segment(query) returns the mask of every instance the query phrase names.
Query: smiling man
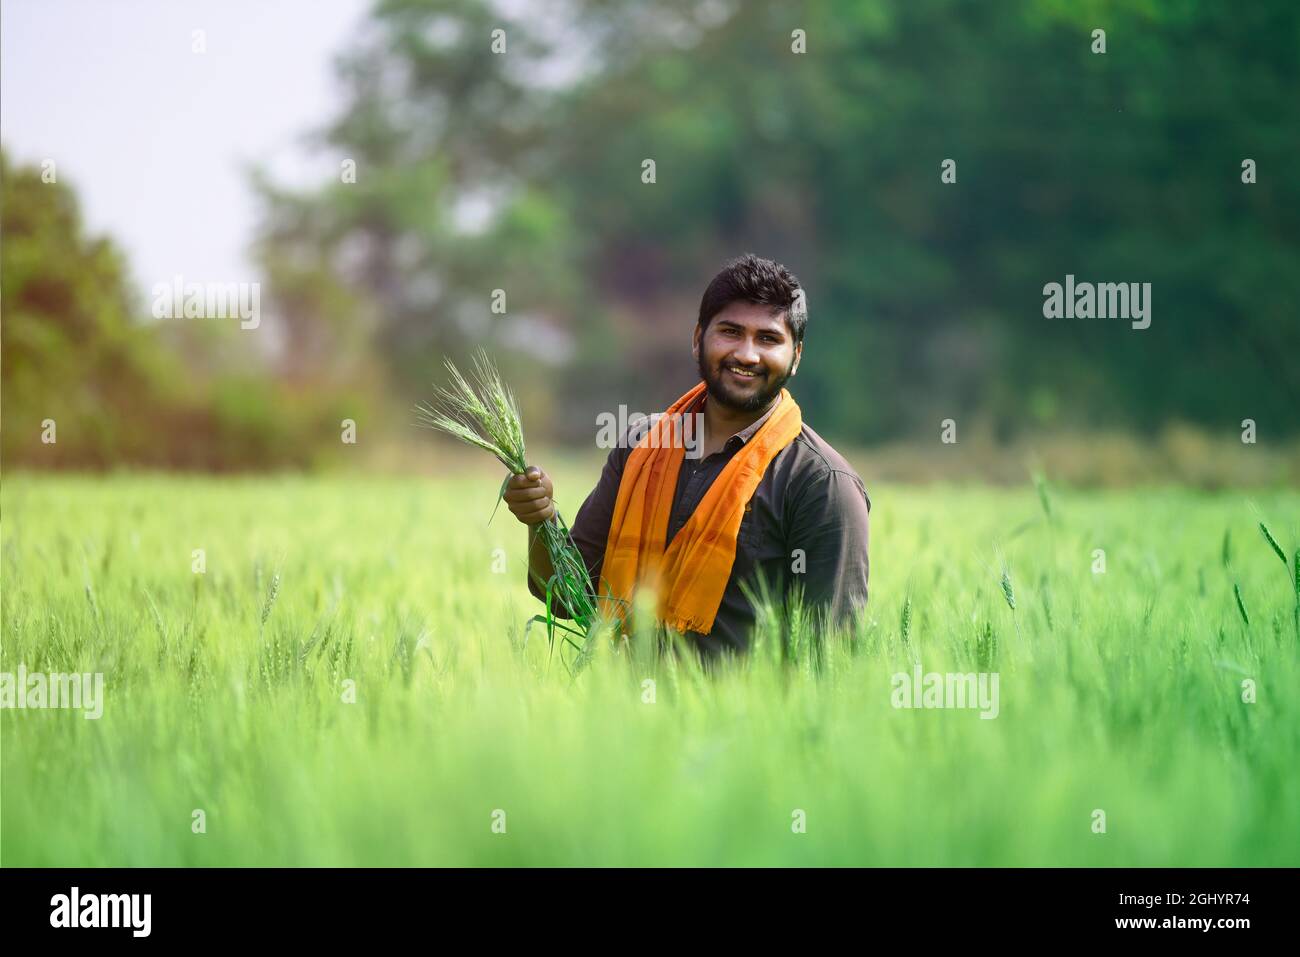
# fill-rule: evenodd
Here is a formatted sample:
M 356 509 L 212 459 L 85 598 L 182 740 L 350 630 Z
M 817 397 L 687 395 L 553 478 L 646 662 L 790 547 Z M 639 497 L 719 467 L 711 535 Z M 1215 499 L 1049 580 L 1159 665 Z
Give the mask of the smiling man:
M 728 263 L 709 284 L 701 300 L 692 351 L 702 381 L 676 401 L 635 446 L 625 441 L 611 451 L 600 478 L 573 521 L 572 537 L 602 595 L 613 596 L 605 608 L 618 612 L 642 586 L 654 589 L 658 619 L 685 635 L 706 659 L 747 650 L 756 615 L 741 586 L 761 575 L 782 594 L 801 585 L 805 602 L 835 624 L 847 623 L 868 601 L 868 495 L 852 466 L 806 424 L 786 383 L 798 371 L 808 313 L 799 282 L 784 266 L 748 254 Z M 541 600 L 553 569 L 536 527 L 555 514 L 553 482 L 540 467 L 510 479 L 504 498 L 512 513 L 529 528 L 530 590 Z M 681 416 L 703 413 L 698 456 L 688 456 Z

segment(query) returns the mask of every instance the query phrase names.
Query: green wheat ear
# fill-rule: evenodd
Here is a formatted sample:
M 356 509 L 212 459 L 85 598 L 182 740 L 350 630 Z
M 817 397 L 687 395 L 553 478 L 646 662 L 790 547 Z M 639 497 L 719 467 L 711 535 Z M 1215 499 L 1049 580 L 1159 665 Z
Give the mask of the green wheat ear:
M 1248 627 L 1250 622 L 1249 617 L 1244 602 L 1243 596 L 1239 584 L 1234 583 L 1234 593 L 1238 610 L 1243 621 Z
M 1264 522 L 1260 521 L 1259 526 L 1260 530 L 1263 536 L 1274 552 L 1279 558 L 1285 568 L 1288 563 L 1285 553 Z
M 1004 568 L 1000 582 L 1001 588 L 1006 602 L 1012 611 L 1016 611 L 1016 604 L 1009 569 Z
M 439 407 L 416 404 L 417 424 L 445 433 L 492 454 L 513 474 L 523 474 L 527 468 L 526 450 L 520 413 L 514 396 L 483 349 L 474 354 L 471 375 L 466 377 L 449 358 L 445 363 L 450 377 L 449 385 L 437 388 Z M 546 615 L 532 619 L 544 621 L 553 648 L 556 635 L 578 653 L 572 670 L 576 674 L 590 659 L 590 637 L 602 619 L 583 556 L 571 540 L 568 528 L 558 514 L 536 528 L 555 570 L 551 580 L 535 582 L 546 594 Z M 554 618 L 554 605 L 571 615 L 576 627 L 567 626 Z M 496 497 L 499 504 L 510 476 L 506 476 Z

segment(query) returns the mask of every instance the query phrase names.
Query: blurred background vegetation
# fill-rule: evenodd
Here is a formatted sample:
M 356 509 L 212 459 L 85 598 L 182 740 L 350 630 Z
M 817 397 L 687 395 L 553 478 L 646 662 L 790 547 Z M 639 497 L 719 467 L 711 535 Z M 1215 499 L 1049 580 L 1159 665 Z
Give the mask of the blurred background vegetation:
M 39 169 L 2 162 L 3 460 L 7 468 L 135 466 L 219 470 L 339 466 L 351 451 L 339 441 L 341 420 L 355 419 L 363 458 L 430 443 L 411 428 L 410 408 L 441 378 L 441 361 L 486 345 L 522 398 L 529 437 L 591 450 L 598 412 L 661 409 L 695 380 L 688 341 L 703 288 L 727 259 L 747 250 L 786 263 L 806 286 L 811 320 L 795 392 L 811 425 L 889 478 L 1022 477 L 1027 456 L 1080 483 L 1176 478 L 1194 484 L 1300 481 L 1300 321 L 1300 184 L 1292 172 L 1300 143 L 1300 6 L 1288 0 L 1250 4 L 1081 2 L 1062 0 L 798 3 L 579 0 L 509 12 L 483 0 L 383 0 L 335 63 L 349 95 L 313 141 L 322 153 L 355 163 L 355 182 L 282 183 L 260 168 L 250 172 L 264 212 L 254 246 L 265 318 L 255 334 L 230 323 L 154 319 L 111 237 L 86 235 L 73 185 L 41 183 Z M 1138 332 L 1121 320 L 1044 320 L 1042 286 L 1070 273 L 1082 281 L 1151 282 L 1152 327 Z M 938 444 L 943 418 L 959 420 L 958 447 Z M 1259 447 L 1240 443 L 1243 418 L 1257 421 Z M 41 421 L 58 421 L 58 444 L 41 443 Z M 957 160 L 957 183 L 939 181 L 944 159 Z M 1258 183 L 1241 183 L 1244 158 L 1257 162 Z M 1106 29 L 1107 53 L 1091 52 L 1093 29 Z M 806 31 L 807 53 L 791 52 L 794 29 Z M 506 54 L 489 49 L 496 28 L 506 31 Z M 643 160 L 656 161 L 656 183 L 642 183 Z M 491 311 L 496 289 L 505 290 L 506 313 Z

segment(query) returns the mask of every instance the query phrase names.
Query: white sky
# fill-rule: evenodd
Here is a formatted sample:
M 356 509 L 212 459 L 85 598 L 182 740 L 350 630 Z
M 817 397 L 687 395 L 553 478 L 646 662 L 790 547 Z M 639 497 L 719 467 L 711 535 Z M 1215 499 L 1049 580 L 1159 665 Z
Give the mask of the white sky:
M 268 164 L 279 181 L 315 184 L 338 170 L 336 157 L 312 157 L 300 138 L 338 114 L 341 105 L 330 62 L 356 31 L 374 0 L 4 0 L 0 8 L 0 140 L 14 162 L 56 161 L 59 181 L 74 186 L 91 233 L 108 232 L 126 251 L 134 277 L 143 290 L 180 272 L 188 282 L 257 280 L 246 252 L 258 215 L 243 167 L 249 160 Z M 192 53 L 192 30 L 205 30 L 207 53 Z

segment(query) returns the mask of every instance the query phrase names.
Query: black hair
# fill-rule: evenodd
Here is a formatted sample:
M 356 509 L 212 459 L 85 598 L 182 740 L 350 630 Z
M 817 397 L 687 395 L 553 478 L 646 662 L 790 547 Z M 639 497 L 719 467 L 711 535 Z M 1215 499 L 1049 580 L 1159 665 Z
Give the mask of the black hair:
M 798 279 L 784 265 L 748 253 L 727 262 L 706 288 L 700 304 L 698 323 L 702 334 L 715 316 L 733 302 L 740 301 L 771 307 L 773 314 L 783 313 L 795 344 L 802 343 L 807 321 L 806 302 Z

